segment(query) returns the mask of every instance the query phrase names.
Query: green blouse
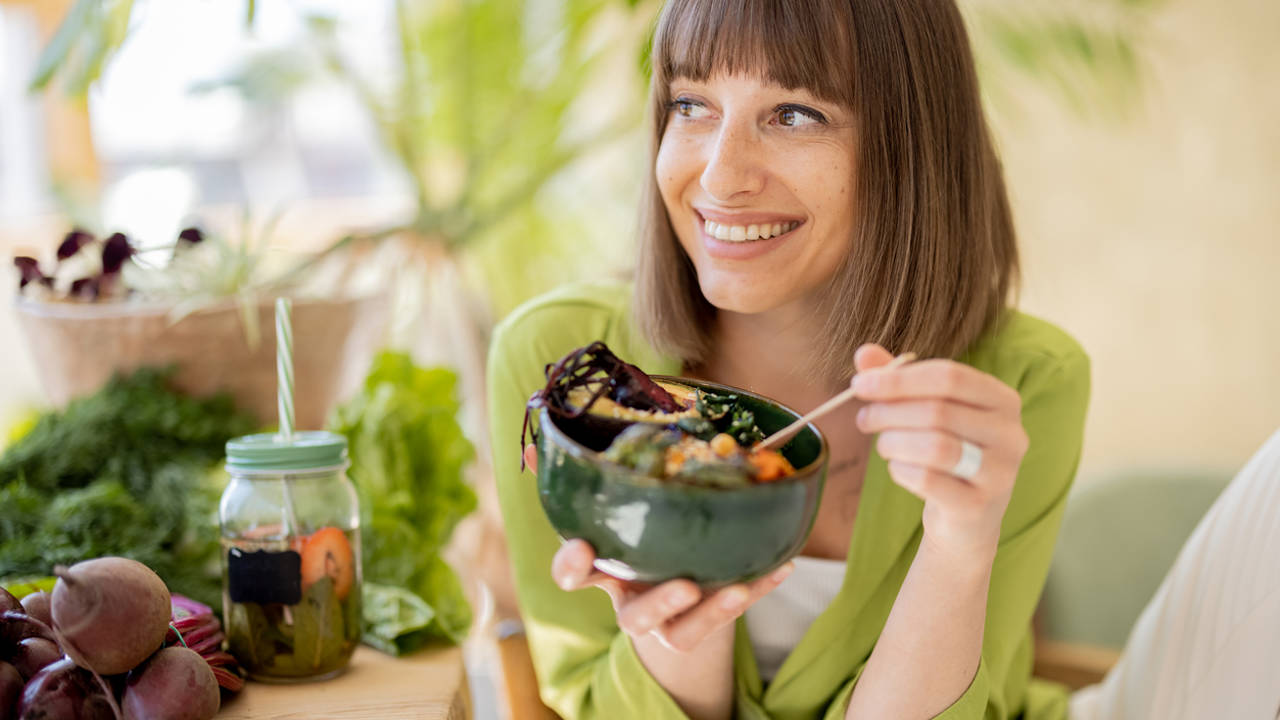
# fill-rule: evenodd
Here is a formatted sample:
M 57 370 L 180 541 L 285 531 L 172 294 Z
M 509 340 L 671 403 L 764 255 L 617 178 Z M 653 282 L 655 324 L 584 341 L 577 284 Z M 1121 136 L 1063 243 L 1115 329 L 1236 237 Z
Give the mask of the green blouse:
M 562 592 L 551 579 L 550 563 L 561 542 L 543 514 L 533 476 L 520 470 L 520 432 L 525 400 L 545 383 L 544 366 L 580 346 L 602 339 L 621 357 L 650 373 L 680 375 L 680 361 L 659 355 L 632 326 L 630 287 L 622 284 L 571 285 L 530 301 L 509 315 L 496 330 L 487 360 L 494 468 L 519 601 L 544 702 L 566 719 L 630 717 L 657 720 L 686 716 L 642 666 L 627 635 L 619 631 L 609 598 L 597 590 Z M 1090 382 L 1088 357 L 1074 340 L 1052 324 L 1015 312 L 999 331 L 976 342 L 960 359 L 1016 388 L 1023 398 L 1023 422 L 1031 440 L 1003 524 L 991 581 L 981 663 L 969 689 L 939 718 L 1060 720 L 1066 717 L 1066 690 L 1031 678 L 1033 648 L 1030 621 L 1046 577 L 1062 514 L 1079 459 Z M 844 585 L 830 607 L 817 618 L 767 687 L 761 682 L 743 620 L 738 622 L 735 655 L 737 718 L 842 718 L 847 701 L 883 627 L 920 541 L 922 502 L 890 481 L 884 460 L 872 452 L 849 550 Z

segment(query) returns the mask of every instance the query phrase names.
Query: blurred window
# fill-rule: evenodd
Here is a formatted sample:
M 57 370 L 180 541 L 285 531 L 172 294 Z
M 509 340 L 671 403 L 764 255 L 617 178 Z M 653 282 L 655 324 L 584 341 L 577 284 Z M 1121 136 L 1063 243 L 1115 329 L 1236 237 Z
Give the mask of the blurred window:
M 39 49 L 35 17 L 27 8 L 0 4 L 0 219 L 43 212 L 54 206 L 43 149 L 46 143 L 42 132 L 40 101 L 26 93 L 27 81 L 33 72 Z
M 304 198 L 380 196 L 404 194 L 406 185 L 382 150 L 373 123 L 349 91 L 326 76 L 306 47 L 306 16 L 315 14 L 334 19 L 341 52 L 367 77 L 386 77 L 395 71 L 395 33 L 393 0 L 259 2 L 253 26 L 246 28 L 243 4 L 190 0 L 139 0 L 134 8 L 131 33 L 88 96 L 92 133 L 103 181 L 103 224 L 162 233 L 197 206 L 213 204 L 247 205 L 267 214 Z M 19 215 L 51 210 L 38 100 L 24 93 L 39 51 L 32 22 L 12 10 L 0 12 L 0 214 Z M 156 214 L 163 205 L 165 216 L 143 221 L 139 214 Z

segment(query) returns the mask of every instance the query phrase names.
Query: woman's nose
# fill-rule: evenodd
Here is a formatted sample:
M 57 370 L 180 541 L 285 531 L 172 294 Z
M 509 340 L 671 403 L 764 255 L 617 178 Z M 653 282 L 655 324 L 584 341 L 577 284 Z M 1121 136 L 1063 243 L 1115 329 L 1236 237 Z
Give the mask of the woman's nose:
M 713 198 L 719 201 L 728 201 L 738 196 L 756 194 L 764 188 L 766 176 L 766 166 L 759 140 L 752 128 L 725 123 L 714 137 L 700 180 L 701 186 Z

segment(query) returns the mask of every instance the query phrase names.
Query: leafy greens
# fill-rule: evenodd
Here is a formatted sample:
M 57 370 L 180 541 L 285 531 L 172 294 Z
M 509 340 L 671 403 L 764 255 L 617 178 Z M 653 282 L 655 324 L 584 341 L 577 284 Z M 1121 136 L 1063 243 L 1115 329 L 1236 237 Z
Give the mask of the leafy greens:
M 41 415 L 29 432 L 12 444 L 0 458 L 0 577 L 19 575 L 48 575 L 54 566 L 109 554 L 134 558 L 155 570 L 172 590 L 213 606 L 220 606 L 221 587 L 216 513 L 220 484 L 210 469 L 223 458 L 226 440 L 254 431 L 256 422 L 235 410 L 229 395 L 197 400 L 169 388 L 170 370 L 142 369 L 128 376 L 116 376 L 98 392 L 72 401 L 64 410 Z
M 352 465 L 349 473 L 359 492 L 361 511 L 365 642 L 393 654 L 412 652 L 434 639 L 461 642 L 471 622 L 471 611 L 456 575 L 440 555 L 458 522 L 476 507 L 476 496 L 462 473 L 476 453 L 457 422 L 456 374 L 443 368 L 422 369 L 403 353 L 383 352 L 377 357 L 360 393 L 334 412 L 330 428 L 347 436 Z

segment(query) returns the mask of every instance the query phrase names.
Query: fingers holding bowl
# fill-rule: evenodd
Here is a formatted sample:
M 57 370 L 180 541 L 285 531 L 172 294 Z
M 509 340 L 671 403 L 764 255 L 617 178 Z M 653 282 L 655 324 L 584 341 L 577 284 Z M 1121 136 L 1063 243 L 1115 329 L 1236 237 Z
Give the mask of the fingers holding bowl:
M 590 544 L 580 539 L 571 539 L 564 542 L 553 558 L 551 572 L 554 581 L 564 591 L 574 591 L 594 587 L 605 591 L 610 597 L 616 611 L 634 595 L 650 586 L 625 581 L 594 569 L 595 553 Z
M 691 608 L 702 600 L 703 595 L 697 585 L 687 580 L 680 579 L 666 582 L 651 589 L 641 592 L 626 600 L 616 609 L 618 625 L 626 634 L 637 637 L 658 629 Z
M 656 637 L 668 648 L 683 652 L 692 650 L 715 631 L 734 621 L 751 606 L 782 583 L 793 569 L 793 563 L 788 562 L 768 575 L 745 584 L 735 584 L 719 589 L 691 608 L 669 620 L 653 631 Z
M 533 474 L 537 475 L 537 449 L 535 444 L 529 444 L 524 447 L 522 456 L 525 467 Z
M 767 575 L 747 583 L 738 583 L 707 593 L 689 579 L 675 579 L 653 586 L 624 581 L 594 569 L 595 554 L 588 543 L 579 539 L 565 541 L 553 559 L 552 574 L 558 586 L 567 591 L 596 587 L 605 591 L 611 598 L 619 628 L 633 638 L 652 634 L 668 648 L 679 651 L 690 651 L 715 631 L 734 621 L 752 605 L 783 582 L 793 569 L 793 562 L 788 562 Z

